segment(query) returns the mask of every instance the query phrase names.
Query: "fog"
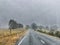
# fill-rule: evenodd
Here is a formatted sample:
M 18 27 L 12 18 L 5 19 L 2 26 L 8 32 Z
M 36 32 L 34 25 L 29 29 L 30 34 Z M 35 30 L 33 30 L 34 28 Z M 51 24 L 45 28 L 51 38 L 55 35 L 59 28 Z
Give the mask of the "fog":
M 29 24 L 29 25 L 34 22 L 38 24 L 38 25 L 42 24 L 43 25 L 52 25 L 56 24 L 60 26 L 60 0 L 0 0 L 0 28 L 7 28 L 8 27 L 8 23 L 10 19 L 14 19 L 15 20 L 19 23 L 25 24 L 23 25 Z

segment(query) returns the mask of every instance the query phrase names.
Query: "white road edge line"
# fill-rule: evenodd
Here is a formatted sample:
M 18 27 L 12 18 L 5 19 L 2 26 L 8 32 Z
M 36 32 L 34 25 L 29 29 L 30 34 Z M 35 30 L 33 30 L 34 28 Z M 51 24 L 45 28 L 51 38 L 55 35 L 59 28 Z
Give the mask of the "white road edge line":
M 42 40 L 40 41 L 44 44 L 46 43 Z
M 21 44 L 23 41 L 27 36 L 25 36 L 19 43 L 18 45 L 22 45 Z
M 25 38 L 26 38 L 29 33 L 29 32 L 26 33 L 27 35 L 26 34 L 18 44 L 18 45 L 22 45 L 21 44 Z

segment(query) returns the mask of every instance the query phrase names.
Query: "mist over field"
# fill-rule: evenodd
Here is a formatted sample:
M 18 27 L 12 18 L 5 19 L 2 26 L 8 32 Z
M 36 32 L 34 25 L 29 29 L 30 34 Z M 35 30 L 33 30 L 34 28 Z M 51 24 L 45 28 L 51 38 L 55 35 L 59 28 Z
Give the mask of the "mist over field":
M 47 25 L 52 25 L 56 24 L 60 26 L 60 7 L 59 3 L 60 5 L 60 0 L 0 0 L 0 28 L 8 28 L 8 23 L 10 19 L 14 19 L 15 20 L 19 23 L 26 24 L 30 24 L 34 22 L 38 24 L 39 26 L 40 24 Z

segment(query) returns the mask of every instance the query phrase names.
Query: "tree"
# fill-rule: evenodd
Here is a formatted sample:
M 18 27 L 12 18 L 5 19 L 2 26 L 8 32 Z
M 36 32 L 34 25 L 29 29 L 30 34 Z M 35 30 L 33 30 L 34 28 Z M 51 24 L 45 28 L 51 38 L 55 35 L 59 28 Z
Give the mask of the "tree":
M 37 25 L 34 23 L 31 24 L 32 29 L 36 30 L 37 29 Z
M 52 27 L 51 25 L 51 29 L 57 30 L 58 28 L 58 26 L 57 25 L 53 25 Z
M 15 21 L 11 19 L 9 22 L 9 26 L 10 32 L 11 34 L 11 29 L 16 29 L 17 28 L 17 24 L 16 21 Z
M 46 29 L 49 30 L 49 26 L 46 26 Z
M 14 20 L 11 19 L 9 22 L 9 26 L 10 32 L 11 34 L 11 29 L 22 28 L 23 28 L 23 24 L 19 24 Z
M 31 27 L 28 25 L 26 25 L 26 29 L 29 29 Z
M 10 19 L 9 24 L 10 29 L 14 29 L 17 28 L 17 22 L 13 20 L 11 20 Z
M 17 24 L 17 28 L 23 28 L 23 24 Z
M 41 30 L 44 28 L 41 24 L 39 27 L 40 31 Z

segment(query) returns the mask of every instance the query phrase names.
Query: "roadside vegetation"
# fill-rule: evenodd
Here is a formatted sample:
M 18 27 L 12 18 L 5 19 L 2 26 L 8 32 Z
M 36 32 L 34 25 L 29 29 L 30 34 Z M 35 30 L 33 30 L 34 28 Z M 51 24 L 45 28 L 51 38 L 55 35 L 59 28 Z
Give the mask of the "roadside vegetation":
M 60 37 L 60 31 L 54 31 L 56 32 L 52 31 L 42 30 L 36 30 L 38 31 L 49 35 L 58 37 L 59 39 Z
M 13 30 L 12 28 L 11 34 L 9 30 L 10 29 L 0 29 L 0 45 L 15 45 L 16 41 L 17 41 L 23 37 L 26 32 L 26 30 L 24 29 L 15 29 Z
M 9 20 L 9 24 L 8 22 L 9 28 L 7 29 L 0 29 L 0 45 L 15 45 L 15 44 L 18 40 L 19 39 L 23 37 L 26 31 L 27 30 L 23 28 L 23 24 L 19 23 L 18 23 L 14 20 L 13 19 Z
M 54 25 L 50 26 L 50 29 L 49 26 L 45 26 L 41 25 L 39 27 L 36 23 L 32 23 L 31 26 L 32 29 L 36 31 L 36 30 L 43 33 L 53 36 L 60 38 L 60 31 L 57 31 L 58 28 L 57 25 Z

